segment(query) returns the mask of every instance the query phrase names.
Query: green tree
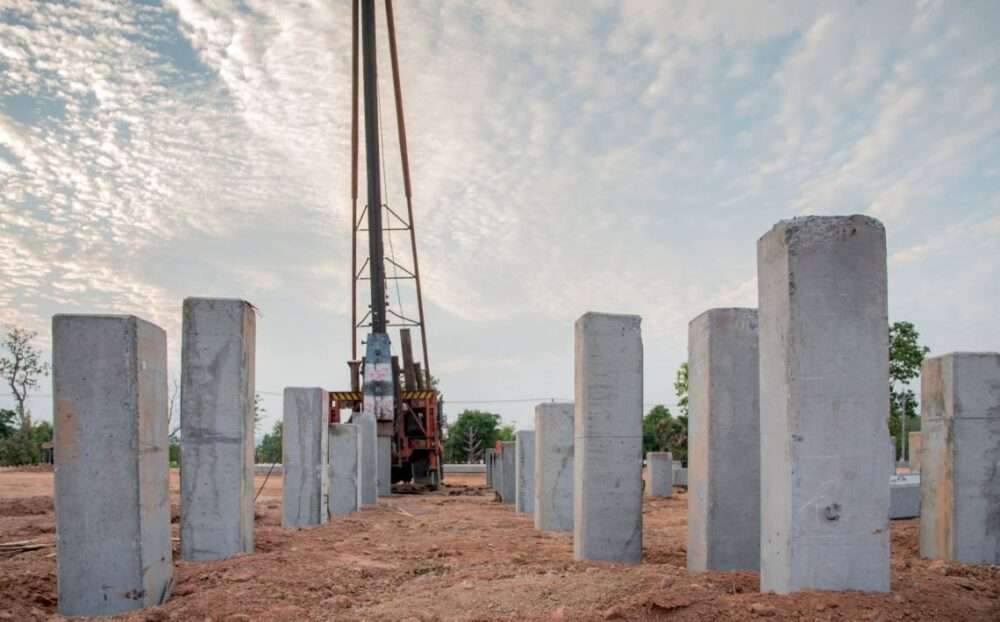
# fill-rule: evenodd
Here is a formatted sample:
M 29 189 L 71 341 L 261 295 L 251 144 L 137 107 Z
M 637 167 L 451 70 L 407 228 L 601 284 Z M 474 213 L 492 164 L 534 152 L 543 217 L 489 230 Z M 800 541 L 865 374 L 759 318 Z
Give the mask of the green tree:
M 507 424 L 500 427 L 497 434 L 497 440 L 499 441 L 510 442 L 515 440 L 515 428 L 513 424 Z
M 677 405 L 680 412 L 680 416 L 686 420 L 688 413 L 688 362 L 683 362 L 679 367 L 676 373 L 675 378 L 674 387 L 677 398 Z
M 38 333 L 14 327 L 10 327 L 2 343 L 8 354 L 0 358 L 0 377 L 6 381 L 11 390 L 16 403 L 16 412 L 21 428 L 29 432 L 31 427 L 30 413 L 24 405 L 30 394 L 38 385 L 38 378 L 49 374 L 49 365 L 40 361 L 40 353 L 31 343 Z
M 930 350 L 919 343 L 919 334 L 912 322 L 900 321 L 892 324 L 889 328 L 889 385 L 890 401 L 889 426 L 890 434 L 895 437 L 897 456 L 903 456 L 904 432 L 920 430 L 920 420 L 918 414 L 918 403 L 914 392 L 910 387 L 910 383 L 919 376 L 922 361 Z
M 16 420 L 16 412 L 8 409 L 0 409 L 0 440 L 8 438 L 13 434 L 16 428 L 15 422 Z
M 53 439 L 53 427 L 51 423 L 47 421 L 41 421 L 33 426 L 33 438 L 36 444 L 40 446 L 42 443 L 51 442 Z
M 281 420 L 275 422 L 271 433 L 265 434 L 257 448 L 257 460 L 262 463 L 280 463 L 282 459 L 282 441 L 283 425 Z
M 661 404 L 657 404 L 643 417 L 643 454 L 647 453 L 651 451 L 668 451 L 668 445 L 662 443 L 663 437 L 658 433 L 661 421 L 668 421 L 672 419 L 671 413 L 667 407 Z
M 500 415 L 478 410 L 464 410 L 458 417 L 456 421 L 447 427 L 447 435 L 444 442 L 445 458 L 446 462 L 476 462 L 482 458 L 484 450 L 494 446 L 497 440 L 501 440 Z

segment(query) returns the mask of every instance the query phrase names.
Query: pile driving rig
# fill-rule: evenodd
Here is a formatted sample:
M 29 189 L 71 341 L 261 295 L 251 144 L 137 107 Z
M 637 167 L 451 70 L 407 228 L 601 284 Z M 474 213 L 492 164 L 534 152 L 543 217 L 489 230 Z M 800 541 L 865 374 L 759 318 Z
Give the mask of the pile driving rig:
M 341 410 L 350 409 L 354 418 L 361 413 L 373 415 L 378 425 L 380 472 L 388 462 L 391 467 L 391 483 L 406 481 L 435 487 L 442 481 L 442 432 L 445 420 L 442 401 L 430 372 L 414 223 L 406 138 L 392 6 L 392 0 L 384 0 L 392 71 L 396 117 L 406 203 L 406 219 L 390 207 L 382 197 L 383 181 L 376 51 L 375 0 L 352 0 L 352 180 L 352 356 L 349 362 L 351 390 L 330 392 L 330 423 L 340 422 Z M 367 203 L 358 218 L 358 146 L 359 26 L 360 26 L 366 159 Z M 399 312 L 387 307 L 386 280 L 398 282 L 410 280 L 415 284 L 418 319 L 411 319 L 403 312 L 401 298 Z M 394 256 L 385 257 L 382 234 L 408 230 L 413 268 L 404 267 Z M 358 320 L 358 284 L 368 280 L 371 300 L 368 313 Z M 414 360 L 410 331 L 419 328 L 422 350 L 422 365 Z M 358 233 L 368 234 L 368 256 L 358 268 Z M 388 328 L 399 328 L 402 362 L 393 353 Z M 364 359 L 358 360 L 358 328 L 368 328 Z M 393 267 L 393 276 L 386 276 L 386 262 Z

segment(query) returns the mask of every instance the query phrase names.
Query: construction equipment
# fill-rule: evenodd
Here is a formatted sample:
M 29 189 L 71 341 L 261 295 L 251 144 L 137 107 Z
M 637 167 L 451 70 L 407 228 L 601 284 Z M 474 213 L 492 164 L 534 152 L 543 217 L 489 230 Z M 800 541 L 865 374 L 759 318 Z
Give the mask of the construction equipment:
M 330 392 L 330 422 L 339 422 L 341 410 L 351 410 L 352 417 L 372 415 L 378 424 L 380 470 L 388 462 L 391 466 L 391 482 L 407 481 L 436 487 L 442 479 L 442 429 L 444 425 L 443 403 L 430 371 L 413 213 L 409 167 L 393 13 L 391 0 L 384 0 L 403 184 L 406 202 L 406 219 L 390 206 L 384 190 L 384 154 L 381 149 L 380 118 L 376 53 L 375 0 L 352 0 L 352 126 L 351 130 L 352 174 L 351 182 L 352 202 L 352 356 L 349 362 L 351 390 Z M 359 61 L 362 69 L 366 161 L 367 203 L 358 217 L 358 109 Z M 396 258 L 391 237 L 393 232 L 409 232 L 412 268 Z M 399 284 L 409 280 L 416 288 L 417 319 L 409 318 L 403 308 Z M 365 281 L 369 283 L 371 303 L 368 312 L 358 320 L 358 285 Z M 415 362 L 410 331 L 413 327 L 420 330 L 422 364 Z M 392 344 L 388 332 L 389 328 L 399 328 L 402 363 L 392 353 Z M 358 268 L 358 233 L 368 235 L 368 255 Z M 358 328 L 369 328 L 364 359 L 358 360 Z M 392 280 L 396 288 L 399 310 L 387 303 L 386 282 Z M 390 242 L 390 257 L 385 257 L 384 238 Z M 392 266 L 392 276 L 386 274 L 386 265 Z M 361 53 L 359 59 L 359 30 L 361 38 Z

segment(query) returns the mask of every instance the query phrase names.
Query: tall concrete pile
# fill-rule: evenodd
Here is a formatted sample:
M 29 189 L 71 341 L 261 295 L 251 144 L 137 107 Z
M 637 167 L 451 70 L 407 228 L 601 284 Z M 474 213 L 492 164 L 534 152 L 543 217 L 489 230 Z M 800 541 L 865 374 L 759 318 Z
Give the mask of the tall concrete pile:
M 647 469 L 649 482 L 647 488 L 649 496 L 656 497 L 672 497 L 674 464 L 671 452 L 648 452 L 646 456 Z
M 327 428 L 329 408 L 329 394 L 321 388 L 303 388 L 289 387 L 284 390 L 282 447 L 283 481 L 282 527 L 302 527 L 321 524 L 327 521 L 328 513 L 329 475 L 325 459 L 328 449 L 329 438 Z
M 188 298 L 183 303 L 183 326 L 180 411 L 181 439 L 180 481 L 181 487 L 181 557 L 188 560 L 211 560 L 222 559 L 254 551 L 254 416 L 255 314 L 252 306 L 244 300 Z
M 515 441 L 502 441 L 501 444 L 499 463 L 500 487 L 499 492 L 501 499 L 504 504 L 514 505 L 516 497 L 516 445 Z
M 687 568 L 696 571 L 744 569 L 757 570 L 760 562 L 760 448 L 758 354 L 758 319 L 756 309 L 727 308 L 706 311 L 690 322 L 688 336 L 688 495 Z
M 533 513 L 535 500 L 534 489 L 535 431 L 517 431 L 515 435 L 515 469 L 516 473 L 515 494 L 515 511 L 523 513 Z
M 962 352 L 925 359 L 921 369 L 921 417 L 922 421 L 920 553 L 922 557 L 973 563 L 1000 564 L 1000 387 L 1000 354 Z
M 55 508 L 57 532 L 58 613 L 67 616 L 111 615 L 165 602 L 173 584 L 168 468 L 166 333 L 161 328 L 134 316 L 90 315 L 58 315 L 53 318 L 53 366 L 54 438 L 57 466 L 55 474 Z
M 587 313 L 577 320 L 575 326 L 575 373 L 574 538 L 574 557 L 579 560 L 602 560 L 637 563 L 642 559 L 642 400 L 643 395 L 641 323 L 639 316 Z
M 562 403 L 546 403 L 535 406 L 535 442 L 534 523 L 536 530 L 571 531 L 573 527 L 574 414 L 574 405 Z
M 804 217 L 780 222 L 758 242 L 761 463 L 761 590 L 784 593 L 805 589 L 889 591 L 889 494 L 886 414 L 888 410 L 888 334 L 885 230 L 879 221 L 863 216 L 842 217 Z

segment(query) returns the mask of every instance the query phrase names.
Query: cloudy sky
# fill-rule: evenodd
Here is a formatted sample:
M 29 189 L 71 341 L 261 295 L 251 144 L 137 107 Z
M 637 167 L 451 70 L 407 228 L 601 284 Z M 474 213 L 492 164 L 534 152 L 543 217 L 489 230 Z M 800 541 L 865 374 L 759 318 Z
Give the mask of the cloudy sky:
M 572 397 L 572 321 L 587 310 L 641 314 L 645 347 L 645 402 L 673 404 L 673 372 L 686 355 L 687 321 L 708 307 L 756 305 L 755 242 L 775 221 L 796 215 L 866 213 L 882 220 L 888 229 L 890 318 L 914 321 L 932 351 L 1000 349 L 1000 4 L 993 2 L 807 2 L 400 0 L 396 12 L 432 368 L 455 412 L 464 407 L 488 408 L 528 428 L 535 400 Z M 178 368 L 181 300 L 187 296 L 242 297 L 259 307 L 257 378 L 271 420 L 281 416 L 280 391 L 290 385 L 348 388 L 345 360 L 350 355 L 350 4 L 345 0 L 180 0 L 152 2 L 0 0 L 0 322 L 35 329 L 48 357 L 53 313 L 132 312 L 167 329 L 172 369 Z M 403 208 L 392 108 L 384 107 L 388 203 Z M 390 93 L 383 15 L 379 4 L 381 89 Z M 41 419 L 51 416 L 50 389 L 46 385 L 30 406 Z M 412 313 L 412 294 L 392 291 L 395 308 Z M 405 238 L 394 238 L 394 248 L 406 263 Z

